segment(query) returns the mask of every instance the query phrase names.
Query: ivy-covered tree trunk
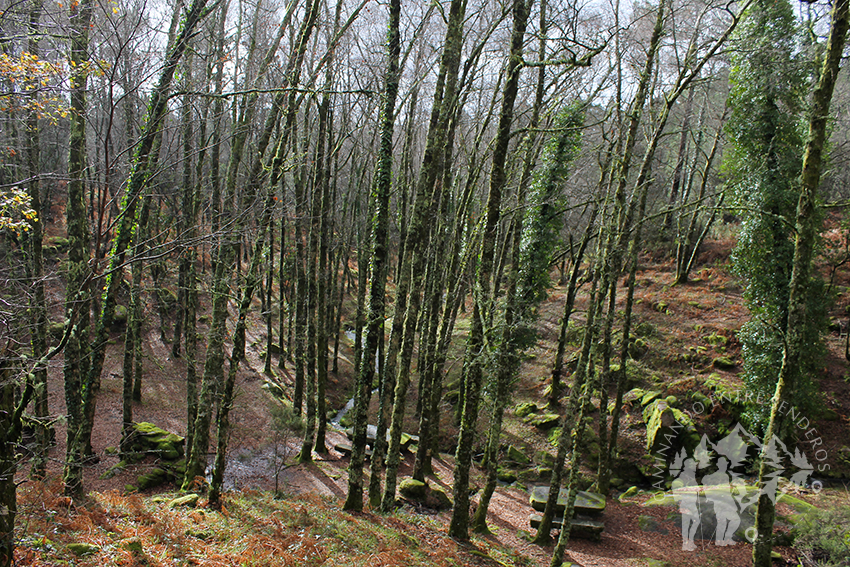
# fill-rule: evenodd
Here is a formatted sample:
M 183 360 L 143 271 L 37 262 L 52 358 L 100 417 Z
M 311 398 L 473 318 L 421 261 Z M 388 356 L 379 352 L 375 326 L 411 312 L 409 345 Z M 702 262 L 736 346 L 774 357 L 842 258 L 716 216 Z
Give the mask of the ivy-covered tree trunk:
M 787 403 L 789 394 L 793 392 L 802 370 L 807 346 L 806 326 L 809 312 L 814 253 L 820 228 L 817 195 L 823 164 L 823 154 L 826 141 L 830 107 L 850 22 L 850 0 L 835 0 L 831 15 L 831 28 L 818 83 L 812 97 L 808 132 L 800 179 L 800 188 L 795 221 L 796 234 L 788 303 L 788 323 L 784 353 L 763 444 L 763 453 L 759 470 L 759 486 L 764 488 L 770 465 L 766 454 L 774 435 L 780 431 L 781 404 Z M 759 497 L 756 518 L 757 538 L 753 547 L 753 567 L 766 567 L 772 564 L 771 554 L 775 513 L 774 502 L 775 495 L 762 492 Z
M 449 531 L 449 536 L 464 540 L 468 539 L 469 515 L 469 478 L 472 461 L 472 446 L 475 436 L 485 359 L 483 355 L 485 330 L 484 325 L 490 314 L 492 297 L 491 278 L 493 273 L 495 248 L 502 203 L 502 193 L 507 181 L 506 167 L 514 110 L 520 76 L 523 65 L 523 44 L 532 0 L 515 0 L 512 5 L 513 25 L 506 77 L 493 156 L 485 224 L 474 294 L 475 299 L 464 367 L 466 378 L 461 400 L 463 407 L 456 456 L 453 493 L 454 506 Z
M 367 413 L 375 369 L 375 358 L 383 330 L 386 283 L 389 263 L 388 238 L 390 194 L 392 179 L 393 138 L 395 118 L 395 106 L 399 88 L 400 30 L 401 0 L 389 0 L 389 23 L 387 37 L 388 60 L 384 79 L 385 83 L 381 111 L 381 136 L 377 167 L 371 200 L 373 213 L 372 229 L 369 302 L 366 317 L 366 338 L 361 355 L 355 388 L 354 421 L 354 432 L 349 470 L 348 493 L 343 509 L 353 511 L 360 511 L 363 507 L 363 468 L 366 446 Z M 365 270 L 367 266 L 358 264 L 358 270 Z

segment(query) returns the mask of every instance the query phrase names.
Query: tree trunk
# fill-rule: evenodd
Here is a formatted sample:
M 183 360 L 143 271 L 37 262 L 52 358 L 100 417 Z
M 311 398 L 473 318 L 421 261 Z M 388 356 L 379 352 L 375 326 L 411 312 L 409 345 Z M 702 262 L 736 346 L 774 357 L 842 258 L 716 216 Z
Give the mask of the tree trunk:
M 472 446 L 475 435 L 483 373 L 484 323 L 491 309 L 491 279 L 494 267 L 494 256 L 503 190 L 506 184 L 506 165 L 514 108 L 523 61 L 523 43 L 530 10 L 531 1 L 515 0 L 512 9 L 514 19 L 506 78 L 492 162 L 490 185 L 476 286 L 472 321 L 464 364 L 466 377 L 462 399 L 463 406 L 456 458 L 453 494 L 454 506 L 449 532 L 449 536 L 464 540 L 468 539 L 469 509 L 469 476 L 472 458 Z
M 389 205 L 392 176 L 393 139 L 395 116 L 395 106 L 399 87 L 400 29 L 401 0 L 389 0 L 389 23 L 387 39 L 388 57 L 381 113 L 381 140 L 372 198 L 374 211 L 372 231 L 371 279 L 367 320 L 367 332 L 355 386 L 354 432 L 349 470 L 348 494 L 343 506 L 344 510 L 361 511 L 363 506 L 363 462 L 365 458 L 367 413 L 375 367 L 375 357 L 383 330 L 386 283 L 389 263 L 388 246 Z M 359 265 L 358 270 L 364 270 L 366 265 Z
M 454 113 L 463 34 L 466 0 L 453 0 L 450 9 L 444 49 L 438 78 L 428 136 L 406 239 L 406 250 L 400 275 L 409 282 L 409 294 L 404 319 L 401 353 L 396 380 L 387 464 L 386 485 L 381 509 L 388 513 L 395 505 L 397 473 L 400 462 L 400 443 L 405 410 L 414 339 L 418 321 L 427 253 L 426 248 L 430 246 L 432 220 L 440 209 L 440 202 L 448 197 L 448 188 L 435 189 L 437 180 L 441 178 L 445 167 L 446 143 L 450 120 Z M 399 284 L 399 295 L 404 286 Z
M 781 404 L 786 403 L 801 370 L 801 360 L 805 355 L 804 348 L 809 289 L 814 253 L 818 238 L 819 220 L 817 195 L 823 163 L 823 154 L 826 141 L 830 107 L 850 21 L 850 0 L 836 0 L 831 15 L 831 28 L 818 84 L 813 93 L 809 122 L 809 131 L 803 160 L 799 198 L 795 220 L 796 236 L 788 305 L 788 324 L 783 360 L 772 403 L 770 418 L 764 440 L 759 471 L 759 486 L 763 488 L 770 468 L 767 452 L 772 445 L 774 435 L 781 431 Z M 775 495 L 762 492 L 759 497 L 756 518 L 757 538 L 753 547 L 753 567 L 766 567 L 772 564 L 771 554 L 775 513 Z
M 86 351 L 90 322 L 89 262 L 90 254 L 90 237 L 85 202 L 86 140 L 87 74 L 83 69 L 88 57 L 89 34 L 93 3 L 88 0 L 70 6 L 71 29 L 71 61 L 75 70 L 71 76 L 71 108 L 70 119 L 68 200 L 66 208 L 66 220 L 69 243 L 65 314 L 66 320 L 75 320 L 64 355 L 65 400 L 68 413 L 66 453 L 66 461 L 63 476 L 66 495 L 77 496 L 82 493 L 82 451 L 74 439 L 82 424 L 82 395 L 83 377 L 88 375 L 90 360 Z
M 28 278 L 32 283 L 32 294 L 30 300 L 30 308 L 33 319 L 33 329 L 31 333 L 32 358 L 39 359 L 47 353 L 47 310 L 45 293 L 42 245 L 43 241 L 43 229 L 40 176 L 40 141 L 38 119 L 38 112 L 33 108 L 28 111 L 27 122 L 27 169 L 31 181 L 28 185 L 28 192 L 30 199 L 30 207 L 37 213 L 37 217 L 31 222 L 31 231 L 27 232 L 28 255 Z M 36 478 L 43 478 L 46 472 L 46 462 L 50 441 L 50 430 L 47 424 L 49 414 L 48 399 L 47 368 L 38 366 L 33 371 L 36 391 L 33 412 L 36 423 L 37 446 L 33 461 L 32 476 Z M 34 0 L 30 8 L 28 27 L 28 51 L 35 56 L 40 56 L 37 33 L 43 5 L 43 0 Z

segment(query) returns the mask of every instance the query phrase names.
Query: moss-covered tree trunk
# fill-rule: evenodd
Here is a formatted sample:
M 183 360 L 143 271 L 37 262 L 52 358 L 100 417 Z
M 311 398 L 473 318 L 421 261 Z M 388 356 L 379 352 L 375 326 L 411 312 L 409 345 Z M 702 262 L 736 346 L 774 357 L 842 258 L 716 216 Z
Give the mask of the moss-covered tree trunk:
M 484 325 L 490 314 L 492 297 L 491 280 L 493 274 L 495 250 L 502 203 L 502 193 L 506 185 L 507 177 L 506 165 L 519 79 L 523 65 L 523 44 L 532 0 L 515 0 L 512 5 L 513 23 L 505 83 L 493 156 L 485 223 L 474 293 L 474 307 L 464 366 L 466 379 L 461 400 L 463 406 L 456 458 L 453 493 L 454 506 L 449 531 L 450 536 L 465 540 L 469 538 L 469 478 L 472 461 L 472 446 L 475 437 L 485 358 L 483 354 L 485 329 Z
M 71 36 L 71 60 L 74 71 L 71 76 L 71 104 L 69 150 L 69 170 L 68 197 L 66 208 L 66 223 L 69 242 L 65 313 L 66 320 L 73 325 L 64 355 L 65 400 L 68 414 L 67 424 L 66 460 L 63 476 L 66 494 L 76 496 L 82 494 L 82 451 L 74 439 L 82 424 L 82 389 L 84 378 L 89 374 L 88 339 L 90 320 L 89 270 L 88 264 L 90 256 L 90 236 L 85 205 L 86 149 L 87 74 L 84 70 L 88 55 L 89 34 L 93 2 L 88 0 L 70 5 Z
M 399 87 L 400 31 L 401 0 L 390 0 L 387 40 L 388 59 L 384 79 L 384 90 L 381 111 L 381 134 L 377 168 L 371 199 L 372 225 L 369 301 L 366 317 L 366 338 L 361 355 L 355 388 L 354 423 L 354 435 L 349 470 L 348 493 L 343 509 L 359 512 L 363 507 L 363 468 L 366 446 L 367 413 L 375 369 L 375 358 L 383 329 L 386 283 L 389 268 L 388 239 L 390 195 L 392 180 L 393 140 L 396 101 Z M 367 266 L 358 264 L 358 270 L 365 270 Z
M 779 430 L 781 404 L 787 403 L 788 394 L 794 390 L 795 382 L 801 371 L 801 360 L 805 355 L 805 335 L 810 279 L 812 275 L 812 262 L 820 228 L 817 195 L 822 169 L 830 107 L 850 21 L 850 0 L 835 0 L 831 15 L 831 28 L 818 83 L 813 94 L 810 112 L 809 127 L 800 180 L 800 190 L 795 221 L 796 234 L 788 304 L 788 323 L 783 360 L 772 403 L 768 427 L 764 437 L 763 452 L 759 470 L 759 486 L 764 487 L 770 464 L 766 456 L 770 441 Z M 774 500 L 776 495 L 762 492 L 759 497 L 756 518 L 757 538 L 753 547 L 753 567 L 766 567 L 772 564 L 771 554 L 775 513 Z
M 396 379 L 387 463 L 386 484 L 382 504 L 383 511 L 390 511 L 395 505 L 397 474 L 400 462 L 402 426 L 405 414 L 414 340 L 418 321 L 426 269 L 427 249 L 430 245 L 434 218 L 439 211 L 442 200 L 448 198 L 449 188 L 443 186 L 437 189 L 437 181 L 443 177 L 447 153 L 446 146 L 450 123 L 454 111 L 463 37 L 463 24 L 467 0 L 453 0 L 450 7 L 447 29 L 424 156 L 406 236 L 406 251 L 400 272 L 402 277 L 409 281 L 409 292 L 404 319 L 403 333 Z

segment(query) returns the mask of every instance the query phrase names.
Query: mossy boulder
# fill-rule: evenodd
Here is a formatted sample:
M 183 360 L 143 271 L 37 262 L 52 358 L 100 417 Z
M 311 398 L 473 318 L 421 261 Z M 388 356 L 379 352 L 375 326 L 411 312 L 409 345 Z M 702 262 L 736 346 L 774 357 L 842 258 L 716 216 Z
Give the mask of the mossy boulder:
M 171 500 L 168 504 L 168 508 L 172 509 L 180 507 L 195 507 L 199 499 L 199 495 L 192 493 Z
M 646 532 L 651 532 L 663 534 L 667 534 L 668 530 L 662 527 L 660 523 L 656 519 L 651 516 L 643 515 L 638 516 L 638 526 L 641 531 Z
M 404 497 L 413 500 L 422 500 L 425 498 L 427 491 L 427 485 L 423 482 L 410 478 L 405 478 L 399 483 L 398 488 L 400 494 Z
M 520 418 L 525 418 L 539 410 L 538 406 L 532 402 L 524 402 L 517 405 L 514 410 L 515 415 Z
M 502 469 L 500 468 L 497 473 L 497 477 L 499 481 L 507 484 L 511 484 L 517 481 L 517 473 L 508 469 Z
M 544 466 L 551 467 L 555 465 L 556 458 L 550 453 L 546 451 L 536 451 L 534 458 L 534 462 Z
M 54 236 L 50 237 L 47 237 L 44 242 L 44 248 L 53 248 L 57 252 L 67 252 L 70 246 L 70 239 L 65 237 L 59 236 Z
M 122 460 L 110 467 L 100 476 L 100 479 L 103 480 L 109 479 L 113 477 L 124 470 L 128 464 L 126 460 Z
M 138 558 L 144 555 L 144 550 L 142 542 L 139 537 L 132 537 L 120 541 L 119 546 L 129 552 L 135 557 Z
M 632 359 L 637 360 L 641 359 L 648 351 L 649 347 L 645 340 L 641 338 L 638 338 L 633 341 L 629 343 L 628 352 L 629 355 Z
M 512 462 L 519 465 L 527 465 L 531 463 L 531 459 L 526 455 L 514 446 L 510 445 L 507 449 L 506 454 L 507 459 Z
M 691 419 L 680 410 L 670 407 L 662 400 L 657 400 L 644 409 L 644 419 L 646 423 L 646 446 L 649 451 L 653 452 L 662 445 L 670 446 L 678 449 L 682 447 L 693 449 L 699 441 L 699 437 L 696 433 Z
M 554 413 L 545 413 L 541 414 L 536 414 L 528 415 L 523 421 L 541 430 L 545 431 L 557 426 L 561 419 L 559 415 Z
M 181 458 L 184 453 L 185 438 L 165 430 L 149 422 L 134 423 L 130 443 L 131 451 L 155 456 L 168 461 L 175 461 Z
M 728 344 L 728 338 L 715 332 L 705 337 L 706 342 L 720 352 L 722 352 Z
M 722 370 L 730 370 L 736 367 L 736 363 L 734 360 L 727 356 L 716 357 L 712 362 L 712 366 L 717 369 Z
M 428 487 L 426 495 L 425 504 L 430 508 L 437 510 L 447 510 L 452 508 L 453 504 L 450 498 L 445 492 L 438 488 Z
M 645 407 L 656 400 L 662 396 L 662 392 L 658 391 L 648 391 L 642 396 L 640 402 L 642 407 Z
M 150 471 L 142 475 L 137 478 L 137 485 L 139 490 L 144 490 L 162 485 L 169 480 L 169 475 L 168 471 L 162 468 L 155 468 Z
M 66 544 L 66 549 L 76 555 L 76 556 L 83 557 L 97 553 L 102 549 L 99 546 L 92 544 L 80 542 L 73 543 Z

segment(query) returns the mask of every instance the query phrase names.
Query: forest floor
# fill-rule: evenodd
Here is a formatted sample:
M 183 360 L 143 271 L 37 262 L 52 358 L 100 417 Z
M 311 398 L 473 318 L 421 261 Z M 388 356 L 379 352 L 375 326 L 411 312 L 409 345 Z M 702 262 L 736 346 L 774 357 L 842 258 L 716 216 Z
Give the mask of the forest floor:
M 395 515 L 339 513 L 347 490 L 347 459 L 332 447 L 345 438 L 343 432 L 328 427 L 328 454 L 315 454 L 312 464 L 294 464 L 291 460 L 301 443 L 298 435 L 275 431 L 270 425 L 271 407 L 277 403 L 264 387 L 265 326 L 258 319 L 249 327 L 246 358 L 239 373 L 226 478 L 225 510 L 223 514 L 199 508 L 170 510 L 157 495 L 177 496 L 172 485 L 131 495 L 125 489 L 156 464 L 150 458 L 105 479 L 104 473 L 119 460 L 112 450 L 120 444 L 123 333 L 115 332 L 106 359 L 92 442 L 99 459 L 85 470 L 88 500 L 74 503 L 60 496 L 61 459 L 65 446 L 63 422 L 58 423 L 48 482 L 24 481 L 19 489 L 18 558 L 21 565 L 57 565 L 68 560 L 77 565 L 221 565 L 226 564 L 429 565 L 474 564 L 549 565 L 553 547 L 531 544 L 529 489 L 543 481 L 500 486 L 492 500 L 488 521 L 492 535 L 474 536 L 469 545 L 445 537 L 450 515 L 406 502 Z M 740 385 L 740 348 L 735 335 L 747 317 L 739 287 L 729 269 L 730 241 L 708 242 L 691 284 L 672 287 L 672 262 L 646 257 L 639 273 L 635 324 L 644 324 L 647 352 L 636 364 L 642 375 L 641 387 L 660 387 L 666 395 L 701 390 L 712 395 L 711 385 L 720 379 L 728 386 Z M 651 488 L 621 502 L 616 496 L 630 486 L 627 482 L 611 492 L 603 518 L 605 528 L 600 541 L 571 540 L 566 559 L 582 567 L 748 565 L 752 547 L 746 543 L 723 547 L 709 540 L 697 541 L 697 551 L 682 551 L 681 532 L 670 507 L 647 507 Z M 818 506 L 850 505 L 847 488 L 838 479 L 850 477 L 850 371 L 844 357 L 844 339 L 837 330 L 826 337 L 828 355 L 818 381 L 825 415 L 810 417 L 821 436 L 833 477 L 821 493 L 803 490 L 797 496 Z M 154 308 L 150 309 L 145 340 L 143 400 L 133 408 L 135 422 L 147 421 L 181 435 L 185 434 L 185 360 L 171 356 L 171 345 L 161 339 Z M 527 354 L 513 402 L 542 401 L 555 344 L 565 289 L 556 285 L 540 313 L 540 343 Z M 350 341 L 342 338 L 338 369 L 328 388 L 328 416 L 332 416 L 348 401 L 352 377 Z M 639 405 L 623 416 L 621 461 L 647 465 Z M 504 439 L 530 453 L 555 450 L 546 436 L 508 412 Z M 65 414 L 61 357 L 51 363 L 49 388 L 51 413 Z M 451 495 L 452 457 L 441 453 L 429 482 Z M 839 291 L 832 313 L 844 317 L 850 301 L 850 276 L 844 272 L 835 280 Z M 85 541 L 99 545 L 100 552 L 87 558 L 75 558 L 59 543 Z M 720 404 L 710 413 L 694 416 L 698 429 L 710 430 L 729 416 Z M 455 358 L 449 362 L 448 383 L 458 374 L 465 328 L 462 320 L 458 325 Z M 445 406 L 441 434 L 446 453 L 452 449 L 451 406 Z M 144 539 L 145 556 L 141 558 L 118 544 L 130 536 Z M 797 551 L 779 547 L 782 558 L 776 565 L 798 565 Z M 732 360 L 734 368 L 717 371 L 712 362 L 718 354 Z M 290 370 L 276 368 L 276 380 L 291 384 Z M 239 535 L 220 525 L 240 518 Z M 60 317 L 61 286 L 51 292 Z M 579 329 L 583 316 L 583 298 L 574 317 Z M 410 473 L 411 455 L 400 469 L 400 478 Z M 721 350 L 707 336 L 727 337 Z M 255 533 L 243 542 L 247 525 L 256 526 Z M 203 336 L 209 319 L 201 318 L 199 331 Z M 278 501 L 270 497 L 275 490 L 288 496 Z M 411 416 L 408 431 L 416 432 Z

